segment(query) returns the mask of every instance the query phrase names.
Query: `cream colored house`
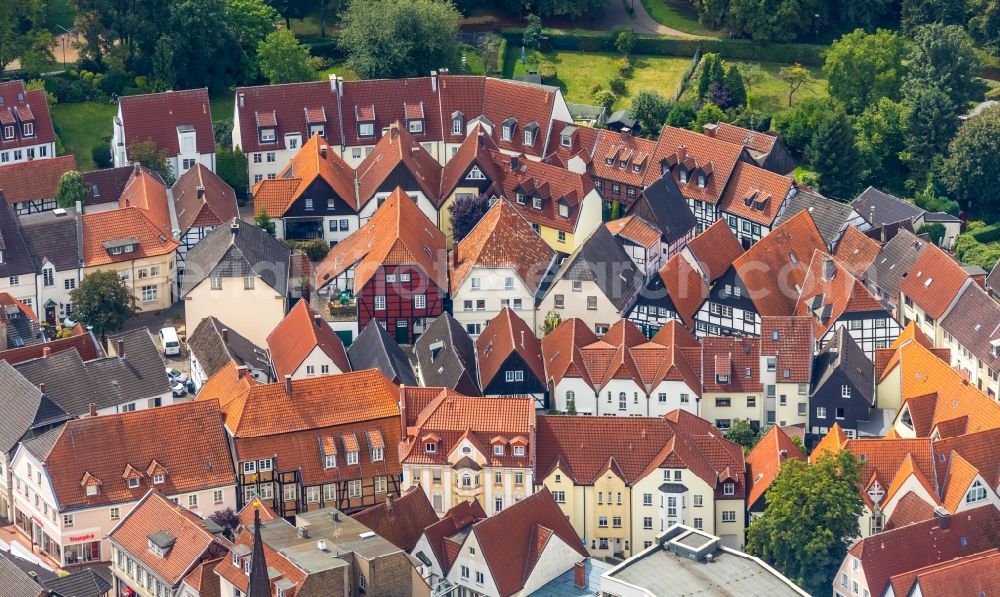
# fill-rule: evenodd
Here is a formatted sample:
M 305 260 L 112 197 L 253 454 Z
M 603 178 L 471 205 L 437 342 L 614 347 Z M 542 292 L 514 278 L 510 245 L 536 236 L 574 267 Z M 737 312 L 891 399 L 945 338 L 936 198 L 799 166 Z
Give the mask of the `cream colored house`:
M 727 430 L 737 418 L 749 420 L 753 426 L 760 427 L 770 417 L 765 410 L 765 389 L 761 379 L 761 338 L 747 338 L 711 336 L 702 339 L 703 357 L 703 393 L 698 415 L 713 423 L 721 430 Z
M 289 273 L 290 251 L 262 230 L 238 219 L 234 219 L 212 231 L 188 252 L 181 286 L 185 309 L 185 322 L 187 329 L 194 330 L 203 318 L 211 316 L 224 320 L 231 328 L 257 345 L 264 346 L 270 333 L 285 316 L 289 289 Z

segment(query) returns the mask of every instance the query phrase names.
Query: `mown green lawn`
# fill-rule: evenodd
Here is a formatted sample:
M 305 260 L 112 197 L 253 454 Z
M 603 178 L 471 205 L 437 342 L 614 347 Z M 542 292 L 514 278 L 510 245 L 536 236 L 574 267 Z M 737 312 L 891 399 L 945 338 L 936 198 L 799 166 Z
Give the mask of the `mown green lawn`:
M 706 28 L 699 22 L 697 12 L 690 2 L 686 0 L 641 0 L 642 4 L 646 11 L 654 20 L 663 25 L 694 35 L 712 37 L 718 37 L 720 32 Z M 624 0 L 628 3 L 634 0 Z
M 346 62 L 341 61 L 331 63 L 327 68 L 319 71 L 317 71 L 317 80 L 328 80 L 328 76 L 335 73 L 337 74 L 346 80 L 356 80 L 359 78 L 356 72 L 346 66 Z
M 540 61 L 550 61 L 555 67 L 559 86 L 562 90 L 566 100 L 570 102 L 593 104 L 592 89 L 597 84 L 607 85 L 609 80 L 618 74 L 616 61 L 621 57 L 614 53 L 557 51 L 544 54 L 536 53 Z M 614 105 L 613 110 L 629 106 L 631 96 L 644 89 L 653 89 L 668 98 L 672 98 L 683 73 L 690 63 L 690 59 L 683 58 L 642 55 L 631 57 L 634 68 L 633 76 L 626 80 L 627 92 Z M 503 74 L 506 79 L 518 74 L 523 74 L 538 68 L 535 64 L 522 64 L 519 51 L 507 50 Z
M 110 139 L 112 132 L 112 121 L 117 109 L 116 104 L 88 102 L 71 104 L 58 104 L 52 107 L 51 114 L 65 152 L 76 157 L 77 168 L 81 171 L 88 171 L 96 168 L 91 155 L 92 148 L 105 139 Z
M 764 81 L 752 90 L 752 104 L 754 109 L 773 114 L 789 110 L 788 101 L 789 85 L 778 77 L 779 70 L 786 65 L 771 63 L 760 63 L 765 75 Z M 812 81 L 799 88 L 793 96 L 793 105 L 798 102 L 808 97 L 827 97 L 827 82 L 820 67 L 808 67 L 813 77 Z
M 234 91 L 221 91 L 210 96 L 210 106 L 213 122 L 217 122 L 233 119 L 234 109 L 235 95 Z

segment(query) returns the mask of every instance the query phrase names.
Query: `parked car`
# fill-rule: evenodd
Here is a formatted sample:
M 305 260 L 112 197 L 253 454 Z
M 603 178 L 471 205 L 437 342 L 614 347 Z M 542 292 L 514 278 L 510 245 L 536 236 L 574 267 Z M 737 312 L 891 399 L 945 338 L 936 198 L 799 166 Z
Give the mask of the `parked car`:
M 174 356 L 180 354 L 180 344 L 175 327 L 165 327 L 160 330 L 158 335 L 162 345 L 164 354 L 166 356 Z
M 185 396 L 186 394 L 185 384 L 181 382 L 171 380 L 171 389 L 173 397 L 177 398 Z
M 169 367 L 165 369 L 168 378 L 173 382 L 179 382 L 183 384 L 188 381 L 188 375 L 182 371 Z

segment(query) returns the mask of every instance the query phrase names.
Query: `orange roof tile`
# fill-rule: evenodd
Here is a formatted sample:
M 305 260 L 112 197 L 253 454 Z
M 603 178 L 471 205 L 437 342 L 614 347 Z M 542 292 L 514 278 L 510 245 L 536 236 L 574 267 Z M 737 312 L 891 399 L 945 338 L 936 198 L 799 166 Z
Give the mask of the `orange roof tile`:
M 882 313 L 887 320 L 890 316 L 884 307 L 865 285 L 857 279 L 839 262 L 821 251 L 816 251 L 812 256 L 794 311 L 796 315 L 809 318 L 815 327 L 815 335 L 822 338 L 845 313 Z
M 148 219 L 156 226 L 159 231 L 168 236 L 172 236 L 172 229 L 166 187 L 158 175 L 144 167 L 136 165 L 119 198 L 119 207 L 123 209 L 133 207 L 141 209 Z
M 401 189 L 397 188 L 376 211 L 368 223 L 337 244 L 316 267 L 318 284 L 325 285 L 332 279 L 353 267 L 355 268 L 354 289 L 356 295 L 382 265 L 417 265 L 442 289 L 448 289 L 445 241 L 445 236 Z
M 137 207 L 130 207 L 102 212 L 84 214 L 82 221 L 84 267 L 90 267 L 134 260 L 148 257 L 165 255 L 174 252 L 179 244 L 169 233 L 165 233 L 150 220 L 145 211 Z M 136 251 L 111 256 L 105 245 L 106 242 L 127 239 L 136 239 Z
M 592 178 L 588 175 L 577 173 L 555 166 L 527 159 L 523 156 L 513 157 L 498 151 L 490 151 L 501 180 L 497 183 L 502 193 L 527 221 L 569 232 L 575 232 L 584 198 L 594 189 Z M 542 209 L 534 209 L 531 197 L 542 197 Z M 559 215 L 559 202 L 567 205 L 568 211 L 565 217 Z M 515 201 L 519 192 L 525 196 L 525 202 L 522 206 Z M 513 167 L 516 160 L 517 168 Z
M 738 162 L 719 202 L 719 208 L 724 211 L 754 222 L 769 226 L 774 222 L 781 207 L 792 190 L 792 179 L 745 162 Z
M 809 383 L 811 379 L 813 354 L 815 349 L 815 339 L 809 319 L 804 317 L 763 317 L 761 328 L 761 355 L 776 357 L 776 375 L 778 383 Z
M 497 150 L 495 142 L 480 124 L 476 124 L 462 142 L 457 151 L 447 162 L 442 170 L 440 194 L 442 201 L 451 196 L 456 187 L 460 185 L 471 166 L 475 165 L 491 183 L 500 179 L 496 164 L 493 160 L 489 150 Z
M 269 578 L 271 586 L 283 579 L 286 579 L 295 585 L 296 590 L 301 589 L 309 575 L 295 564 L 294 560 L 271 548 L 265 540 L 263 547 L 264 557 L 268 568 L 272 568 L 277 571 L 278 575 Z M 215 573 L 241 591 L 246 595 L 248 591 L 249 578 L 244 572 L 241 564 L 234 565 L 232 557 L 225 557 L 215 565 Z M 242 546 L 252 552 L 254 545 L 254 534 L 251 525 L 240 529 L 233 543 L 234 546 Z
M 402 165 L 413 177 L 429 201 L 435 205 L 439 205 L 441 201 L 441 181 L 442 169 L 440 165 L 414 138 L 405 127 L 395 122 L 376 144 L 374 149 L 357 168 L 356 173 L 358 196 L 358 210 L 374 198 L 378 190 L 398 166 Z
M 512 268 L 516 270 L 522 281 L 532 293 L 536 291 L 552 264 L 556 254 L 511 204 L 501 197 L 488 211 L 464 239 L 455 246 L 451 261 L 451 293 L 455 295 L 474 268 Z
M 278 174 L 277 178 L 260 181 L 253 189 L 254 205 L 254 212 L 259 213 L 261 209 L 265 209 L 271 217 L 281 217 L 290 206 L 318 179 L 324 181 L 338 198 L 355 210 L 360 209 L 355 190 L 355 172 L 329 145 L 326 140 L 317 133 L 309 139 Z
M 752 508 L 760 498 L 764 496 L 767 489 L 776 477 L 783 463 L 789 458 L 804 461 L 806 460 L 805 455 L 778 426 L 772 426 L 766 435 L 758 441 L 746 458 L 747 470 L 750 485 L 750 489 L 747 497 L 747 507 Z
M 597 337 L 586 323 L 577 318 L 572 318 L 563 322 L 554 330 L 542 338 L 542 350 L 546 373 L 546 379 L 556 385 L 566 376 L 574 377 L 582 376 L 588 384 L 593 384 L 584 361 L 580 348 L 598 341 Z
M 706 364 L 703 377 L 704 392 L 760 392 L 764 389 L 760 379 L 760 357 L 761 343 L 760 338 L 713 337 L 702 338 L 703 362 Z M 729 375 L 729 381 L 722 383 L 717 382 L 717 375 Z
M 600 130 L 597 134 L 590 170 L 594 176 L 639 188 L 646 186 L 642 181 L 647 180 L 647 171 L 651 169 L 659 173 L 659 166 L 652 159 L 657 145 L 656 141 L 650 140 L 611 130 Z
M 310 308 L 307 301 L 301 299 L 267 337 L 267 342 L 276 376 L 281 380 L 287 375 L 293 375 L 314 350 L 318 349 L 331 359 L 342 374 L 351 370 L 350 365 L 341 339 L 327 322 Z
M 912 491 L 908 491 L 897 502 L 891 513 L 885 521 L 884 530 L 889 530 L 930 519 L 934 517 L 934 513 L 935 505 L 929 503 Z
M 776 228 L 733 262 L 734 266 L 756 308 L 759 315 L 787 316 L 793 314 L 798 294 L 807 272 L 808 262 L 814 251 L 826 251 L 826 246 L 808 211 L 803 211 Z
M 533 331 L 521 317 L 517 315 L 509 308 L 505 308 L 488 323 L 476 340 L 476 348 L 480 387 L 486 388 L 500 371 L 502 366 L 511 355 L 517 353 L 540 383 L 544 383 L 545 377 L 541 343 Z
M 70 171 L 76 170 L 76 164 L 74 156 L 68 155 L 45 159 L 40 159 L 8 165 L 0 166 L 0 190 L 9 203 L 13 203 L 32 200 L 39 200 L 55 198 L 58 182 L 62 175 Z
M 629 240 L 647 249 L 654 247 L 662 239 L 662 232 L 638 216 L 630 215 L 613 221 L 607 222 L 605 225 L 612 234 Z
M 667 293 L 683 322 L 689 328 L 693 326 L 693 318 L 709 295 L 710 290 L 701 274 L 682 254 L 678 253 L 669 259 L 658 272 Z
M 937 319 L 942 317 L 956 298 L 969 277 L 968 273 L 950 256 L 934 245 L 929 245 L 920 254 L 915 264 L 900 283 L 900 290 L 931 317 Z
M 935 488 L 928 479 L 924 472 L 916 465 L 912 451 L 906 454 L 895 476 L 890 483 L 881 503 L 885 504 L 892 500 L 902 488 L 904 483 L 912 477 L 926 492 L 937 506 L 937 498 Z M 933 467 L 928 473 L 933 475 Z
M 946 475 L 942 480 L 943 505 L 951 512 L 956 512 L 963 502 L 966 494 L 979 474 L 978 470 L 959 454 L 955 453 L 950 455 L 950 463 Z M 985 483 L 989 485 L 989 480 Z
M 301 179 L 293 178 L 289 179 L 264 179 L 254 185 L 252 190 L 253 200 L 253 210 L 256 215 L 263 211 L 273 217 L 279 217 L 285 213 L 292 201 L 302 182 Z
M 720 122 L 715 125 L 715 130 L 712 136 L 717 139 L 731 143 L 743 145 L 756 152 L 763 154 L 767 154 L 771 152 L 778 138 L 768 133 L 755 131 L 724 122 Z
M 714 204 L 719 202 L 736 164 L 743 158 L 745 151 L 742 146 L 709 137 L 696 132 L 665 125 L 662 130 L 652 158 L 652 168 L 647 168 L 644 183 L 649 184 L 661 176 L 662 168 L 669 167 L 684 197 Z M 697 186 L 697 175 L 690 173 L 696 170 L 707 174 L 705 187 Z M 689 175 L 686 183 L 680 183 L 680 168 L 677 164 L 682 164 Z
M 962 556 L 896 575 L 889 580 L 895 595 L 908 595 L 917 594 L 930 596 L 943 595 L 993 595 L 1000 591 L 1000 582 L 995 573 L 996 567 L 1000 565 L 1000 552 L 995 547 L 977 554 Z
M 744 254 L 744 249 L 724 219 L 719 219 L 704 231 L 688 242 L 688 246 L 703 273 L 709 282 L 713 282 L 725 274 L 728 269 L 740 255 Z
M 880 243 L 869 237 L 853 226 L 847 226 L 844 233 L 838 242 L 833 256 L 855 277 L 862 278 L 875 261 L 881 249 Z
M 171 188 L 171 195 L 174 202 L 178 227 L 183 233 L 195 226 L 214 227 L 239 216 L 235 191 L 214 172 L 199 162 L 179 178 Z

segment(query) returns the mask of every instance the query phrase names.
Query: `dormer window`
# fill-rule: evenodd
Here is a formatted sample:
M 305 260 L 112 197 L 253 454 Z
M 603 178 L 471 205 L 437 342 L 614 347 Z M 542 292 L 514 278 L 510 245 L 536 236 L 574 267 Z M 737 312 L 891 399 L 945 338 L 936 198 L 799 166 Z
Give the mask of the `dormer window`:
M 371 448 L 371 458 L 372 462 L 379 462 L 383 460 L 384 456 L 384 452 L 383 448 Z
M 544 200 L 540 197 L 533 197 L 533 208 L 538 210 L 542 209 L 543 201 Z
M 620 160 L 619 164 L 622 169 L 626 169 L 627 167 L 627 160 Z
M 987 497 L 987 492 L 981 481 L 978 478 L 971 486 L 965 497 L 965 503 L 974 503 L 985 500 Z
M 152 553 L 161 558 L 165 557 L 176 541 L 176 538 L 169 532 L 162 530 L 147 536 L 149 549 Z
M 525 454 L 525 447 L 523 446 L 514 446 L 513 449 L 513 455 L 516 457 L 523 457 Z
M 423 124 L 423 120 L 409 120 L 408 123 L 408 129 L 411 134 L 422 134 L 424 129 Z
M 28 137 L 32 137 L 34 134 L 34 126 L 32 122 L 27 122 L 22 125 L 23 136 Z
M 705 188 L 706 186 L 706 179 L 705 175 L 701 174 L 697 176 L 697 186 L 700 188 Z
M 681 170 L 679 174 L 680 180 L 681 183 L 685 183 L 685 185 L 688 181 L 688 172 L 685 170 Z
M 263 128 L 259 130 L 260 142 L 263 143 L 274 143 L 276 140 L 276 133 L 274 128 Z
M 463 121 L 461 117 L 456 117 L 452 119 L 452 135 L 461 135 L 463 132 Z
M 130 489 L 134 489 L 139 487 L 139 479 L 135 477 L 128 479 L 128 486 Z
M 560 143 L 562 147 L 566 147 L 568 148 L 572 146 L 572 140 L 570 136 L 571 135 L 563 134 L 562 133 Z
M 727 374 L 717 374 L 716 377 L 716 383 L 719 384 L 728 384 L 729 382 L 729 375 Z
M 359 137 L 374 137 L 374 123 L 369 122 L 367 123 L 359 123 L 359 131 L 358 133 Z
M 503 456 L 504 454 L 504 446 L 501 444 L 497 444 L 493 446 L 493 454 L 496 456 Z
M 526 198 L 524 194 L 520 192 L 519 192 L 517 193 L 516 194 L 516 202 L 521 205 L 525 205 L 526 203 Z
M 726 482 L 723 486 L 723 494 L 726 496 L 733 496 L 735 492 L 735 487 L 734 483 L 730 482 Z
M 309 127 L 309 136 L 318 135 L 325 138 L 325 124 L 310 124 Z
M 359 453 L 356 451 L 350 451 L 346 453 L 346 462 L 348 466 L 355 465 L 359 464 Z
M 606 165 L 613 166 L 615 161 L 613 157 L 609 157 L 605 159 Z
M 437 451 L 437 444 L 434 442 L 429 442 L 425 443 L 425 452 L 428 453 L 436 453 Z
M 563 202 L 559 202 L 558 207 L 558 213 L 560 217 L 567 218 L 569 217 L 569 205 Z
M 530 146 L 534 144 L 534 130 L 525 130 L 523 135 L 524 139 L 524 144 Z
M 639 164 L 634 164 L 633 167 L 633 171 L 637 173 L 641 171 L 641 165 Z
M 86 495 L 89 497 L 96 496 L 98 492 L 98 486 L 95 484 L 91 484 L 86 487 Z
M 323 463 L 324 469 L 329 469 L 336 468 L 336 454 L 328 454 L 323 456 Z
M 501 136 L 502 140 L 508 142 L 512 141 L 514 134 L 516 126 L 516 120 L 513 118 L 509 118 L 502 123 L 501 132 Z
M 153 475 L 153 481 L 154 485 L 160 485 L 164 483 L 165 479 L 165 475 L 161 473 Z
M 9 125 L 4 127 L 4 138 L 9 140 L 14 138 L 14 133 L 15 129 L 13 125 Z

